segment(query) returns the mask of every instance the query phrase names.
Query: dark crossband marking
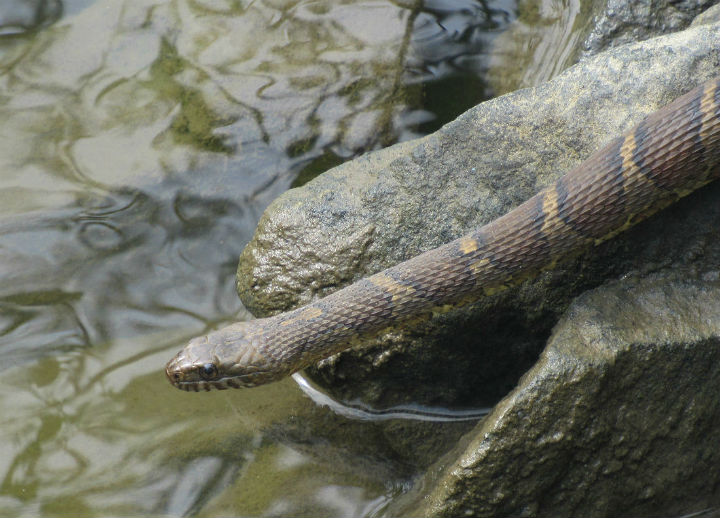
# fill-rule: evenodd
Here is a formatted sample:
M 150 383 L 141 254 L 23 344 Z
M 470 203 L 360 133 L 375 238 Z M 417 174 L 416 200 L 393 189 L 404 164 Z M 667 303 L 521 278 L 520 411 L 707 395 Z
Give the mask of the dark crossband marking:
M 704 84 L 704 89 L 700 106 L 700 110 L 702 114 L 701 122 L 702 124 L 699 134 L 701 142 L 705 148 L 710 147 L 720 138 L 720 129 L 712 122 L 720 116 L 720 84 L 716 83 Z M 708 173 L 708 177 L 715 177 L 718 173 L 718 165 L 720 162 L 720 157 L 715 154 L 707 152 L 704 148 L 703 156 L 704 162 Z

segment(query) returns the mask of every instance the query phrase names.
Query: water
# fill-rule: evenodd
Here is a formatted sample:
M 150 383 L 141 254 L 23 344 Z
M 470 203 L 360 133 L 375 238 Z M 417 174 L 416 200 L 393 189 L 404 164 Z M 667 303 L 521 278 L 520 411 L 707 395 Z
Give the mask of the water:
M 361 153 L 432 131 L 468 107 L 509 86 L 494 64 L 510 51 L 496 43 L 516 21 L 515 4 L 511 0 L 488 2 L 313 1 L 131 0 L 4 0 L 0 9 L 0 423 L 0 516 L 234 515 L 377 516 L 447 445 L 442 442 L 473 426 L 465 421 L 436 422 L 401 419 L 357 420 L 316 404 L 291 380 L 247 391 L 190 394 L 173 389 L 164 378 L 163 365 L 189 338 L 236 319 L 250 318 L 233 291 L 236 260 L 264 208 L 282 191 Z M 427 439 L 421 449 L 406 443 L 408 435 Z M 565 25 L 568 16 L 550 17 Z

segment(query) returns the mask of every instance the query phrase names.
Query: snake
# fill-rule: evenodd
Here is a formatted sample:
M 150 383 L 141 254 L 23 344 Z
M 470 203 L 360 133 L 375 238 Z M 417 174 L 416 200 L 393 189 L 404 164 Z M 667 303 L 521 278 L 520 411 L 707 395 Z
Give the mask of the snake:
M 353 283 L 307 305 L 274 316 L 235 323 L 191 340 L 166 366 L 166 376 L 175 387 L 189 391 L 250 387 L 276 381 L 362 342 L 369 335 L 375 335 L 392 326 L 428 316 L 516 285 L 582 250 L 605 241 L 720 176 L 720 76 L 698 86 L 647 117 L 624 135 L 616 137 L 550 186 L 502 216 L 457 239 Z

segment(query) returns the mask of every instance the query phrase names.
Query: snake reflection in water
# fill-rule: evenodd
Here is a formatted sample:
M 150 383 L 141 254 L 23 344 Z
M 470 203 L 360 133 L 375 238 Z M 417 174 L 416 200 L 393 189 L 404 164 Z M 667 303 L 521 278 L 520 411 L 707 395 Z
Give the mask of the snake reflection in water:
M 195 391 L 255 386 L 280 379 L 353 345 L 359 338 L 451 305 L 469 301 L 519 283 L 580 249 L 600 243 L 720 176 L 720 77 L 700 86 L 644 119 L 624 136 L 614 139 L 566 175 L 507 214 L 454 241 L 358 281 L 304 307 L 268 318 L 235 323 L 202 337 L 195 338 L 168 363 L 165 371 L 171 383 L 178 388 Z

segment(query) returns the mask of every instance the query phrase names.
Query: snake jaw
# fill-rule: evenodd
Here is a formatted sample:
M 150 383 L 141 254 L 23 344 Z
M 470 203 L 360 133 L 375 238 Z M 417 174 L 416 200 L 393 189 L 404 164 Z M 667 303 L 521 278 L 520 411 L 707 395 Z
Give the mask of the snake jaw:
M 251 387 L 257 385 L 250 379 L 244 379 L 246 376 L 217 376 L 213 378 L 208 378 L 203 372 L 207 365 L 214 365 L 194 362 L 189 362 L 186 357 L 181 352 L 166 365 L 166 376 L 172 385 L 182 390 L 198 392 L 203 391 L 209 391 L 213 389 L 222 390 L 233 388 Z

